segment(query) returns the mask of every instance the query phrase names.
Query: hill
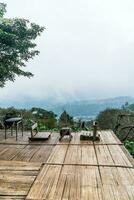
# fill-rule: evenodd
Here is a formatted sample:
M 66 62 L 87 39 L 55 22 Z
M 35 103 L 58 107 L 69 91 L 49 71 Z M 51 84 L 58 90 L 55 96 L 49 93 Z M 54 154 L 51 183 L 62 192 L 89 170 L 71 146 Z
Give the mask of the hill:
M 133 97 L 125 96 L 124 97 L 120 97 L 105 99 L 95 100 L 75 101 L 68 102 L 62 103 L 55 103 L 55 101 L 51 99 L 47 100 L 46 99 L 44 100 L 30 99 L 24 98 L 22 100 L 14 101 L 15 100 L 9 101 L 10 100 L 0 102 L 0 107 L 8 107 L 13 106 L 17 108 L 24 108 L 39 107 L 43 108 L 47 110 L 50 110 L 54 112 L 58 115 L 59 115 L 65 110 L 71 115 L 74 117 L 79 118 L 93 118 L 101 111 L 102 111 L 107 108 L 121 108 L 127 101 L 129 104 L 133 104 L 134 103 L 134 99 Z
M 93 118 L 101 111 L 107 108 L 121 108 L 127 101 L 129 104 L 134 103 L 134 98 L 132 97 L 115 97 L 117 98 L 105 99 L 97 100 L 81 101 L 77 101 L 60 105 L 55 105 L 51 107 L 50 105 L 50 108 L 51 110 L 55 112 L 55 113 L 59 115 L 59 114 L 65 110 L 73 116 L 75 117 L 82 118 L 82 117 L 85 118 L 89 117 Z

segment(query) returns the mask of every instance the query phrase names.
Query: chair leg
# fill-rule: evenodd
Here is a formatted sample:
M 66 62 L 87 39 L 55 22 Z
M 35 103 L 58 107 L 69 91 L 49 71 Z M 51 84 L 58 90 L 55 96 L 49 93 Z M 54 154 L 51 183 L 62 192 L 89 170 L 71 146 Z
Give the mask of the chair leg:
M 17 136 L 18 132 L 18 126 L 16 122 L 16 142 L 18 138 L 18 134 Z
M 22 127 L 22 138 L 23 136 L 23 121 L 21 125 Z
M 13 136 L 13 126 L 11 126 L 11 136 Z
M 5 128 L 5 139 L 7 139 L 7 134 L 6 125 Z

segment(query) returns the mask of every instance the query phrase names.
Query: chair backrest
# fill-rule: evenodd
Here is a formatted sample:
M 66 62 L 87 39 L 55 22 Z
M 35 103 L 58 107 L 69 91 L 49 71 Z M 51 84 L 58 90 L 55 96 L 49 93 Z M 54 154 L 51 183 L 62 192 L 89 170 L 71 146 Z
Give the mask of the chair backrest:
M 31 138 L 33 138 L 38 132 L 38 125 L 36 121 L 31 127 Z

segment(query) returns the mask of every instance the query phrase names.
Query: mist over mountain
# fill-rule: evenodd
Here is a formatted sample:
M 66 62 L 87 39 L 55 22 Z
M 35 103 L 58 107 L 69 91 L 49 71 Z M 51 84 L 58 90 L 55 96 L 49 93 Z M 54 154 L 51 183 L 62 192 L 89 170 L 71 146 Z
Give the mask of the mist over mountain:
M 78 101 L 70 103 L 67 103 L 62 105 L 58 105 L 51 108 L 55 113 L 59 115 L 64 110 L 65 110 L 73 116 L 78 118 L 85 117 L 93 118 L 101 111 L 102 111 L 107 108 L 121 108 L 127 101 L 129 104 L 134 103 L 134 98 L 132 97 L 117 97 L 115 98 L 106 99 L 94 100 Z
M 17 108 L 25 108 L 29 109 L 33 107 L 39 107 L 43 108 L 47 110 L 50 110 L 54 112 L 58 115 L 59 115 L 65 110 L 71 115 L 74 117 L 83 118 L 93 118 L 101 111 L 107 108 L 121 108 L 127 101 L 129 104 L 134 103 L 134 97 L 125 96 L 123 97 L 118 97 L 106 99 L 92 100 L 73 100 L 69 102 L 55 102 L 54 98 L 52 99 L 39 100 L 34 98 L 28 98 L 27 100 L 26 96 L 24 99 L 13 99 L 9 101 L 9 99 L 0 102 L 0 107 L 9 107 L 13 106 Z

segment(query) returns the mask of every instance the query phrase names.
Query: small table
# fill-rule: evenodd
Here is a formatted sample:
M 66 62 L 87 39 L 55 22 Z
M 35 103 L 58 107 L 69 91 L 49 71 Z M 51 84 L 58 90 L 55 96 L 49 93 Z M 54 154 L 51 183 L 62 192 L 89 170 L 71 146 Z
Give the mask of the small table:
M 7 128 L 10 127 L 11 127 L 11 135 L 13 135 L 13 128 L 15 125 L 16 135 L 16 141 L 18 137 L 18 126 L 21 122 L 22 134 L 23 137 L 23 121 L 21 117 L 12 117 L 14 118 L 9 118 L 5 120 L 4 125 L 5 123 L 5 139 L 7 139 Z

